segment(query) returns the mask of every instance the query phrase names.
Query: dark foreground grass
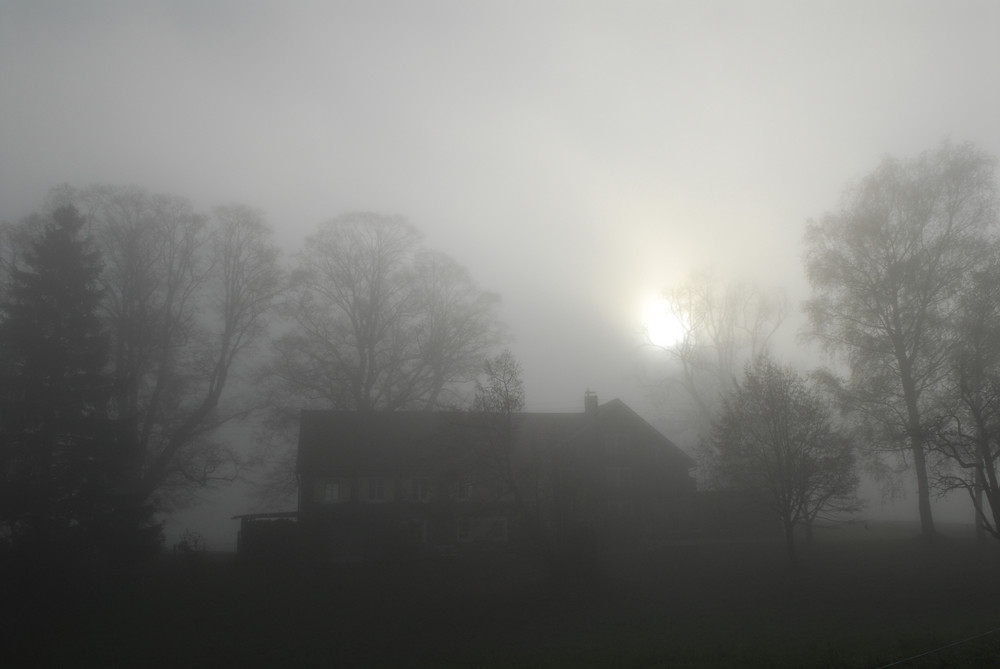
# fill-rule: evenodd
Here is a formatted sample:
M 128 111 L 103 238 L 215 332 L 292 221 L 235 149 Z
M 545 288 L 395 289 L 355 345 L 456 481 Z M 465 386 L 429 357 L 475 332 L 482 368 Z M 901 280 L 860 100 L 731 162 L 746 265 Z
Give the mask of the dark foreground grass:
M 231 559 L 174 561 L 124 581 L 80 588 L 73 597 L 42 590 L 15 604 L 7 599 L 0 664 L 7 667 L 585 667 L 878 667 L 1000 627 L 1000 550 L 954 539 L 929 546 L 912 539 L 826 541 L 804 554 L 802 568 L 790 573 L 784 566 L 781 546 L 764 543 L 673 546 L 606 560 L 597 572 L 552 580 L 513 559 L 453 560 L 377 566 L 359 565 L 307 569 L 241 564 Z M 899 665 L 906 667 L 1000 667 L 1000 632 Z

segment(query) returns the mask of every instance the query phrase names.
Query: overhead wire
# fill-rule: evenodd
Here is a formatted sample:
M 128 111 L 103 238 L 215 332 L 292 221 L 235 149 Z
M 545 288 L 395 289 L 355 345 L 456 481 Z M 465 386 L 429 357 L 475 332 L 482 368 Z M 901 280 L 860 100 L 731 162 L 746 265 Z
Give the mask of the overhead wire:
M 875 669 L 884 669 L 891 667 L 898 666 L 916 659 L 937 653 L 944 650 L 981 638 L 988 636 L 995 633 L 1000 632 L 1000 626 L 986 632 L 927 651 L 886 664 L 880 666 Z

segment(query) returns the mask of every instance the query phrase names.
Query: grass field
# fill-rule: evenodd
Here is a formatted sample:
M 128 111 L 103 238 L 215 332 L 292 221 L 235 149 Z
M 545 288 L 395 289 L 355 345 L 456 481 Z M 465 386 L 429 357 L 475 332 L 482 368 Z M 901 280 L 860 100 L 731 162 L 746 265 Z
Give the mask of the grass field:
M 1000 628 L 1000 545 L 977 546 L 960 530 L 931 546 L 914 539 L 912 529 L 885 527 L 822 533 L 796 572 L 787 571 L 780 543 L 675 545 L 604 560 L 596 574 L 552 580 L 512 559 L 449 560 L 391 565 L 356 565 L 294 570 L 206 556 L 160 565 L 123 583 L 88 589 L 69 599 L 45 592 L 5 613 L 4 629 L 12 634 L 0 647 L 2 666 L 210 667 L 877 667 Z M 911 667 L 1000 667 L 1000 631 L 897 666 Z

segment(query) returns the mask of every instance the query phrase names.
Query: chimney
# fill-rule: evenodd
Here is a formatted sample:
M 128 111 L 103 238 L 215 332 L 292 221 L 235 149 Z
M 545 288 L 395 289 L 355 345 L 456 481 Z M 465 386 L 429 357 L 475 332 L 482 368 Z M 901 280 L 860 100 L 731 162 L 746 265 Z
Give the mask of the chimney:
M 597 394 L 588 389 L 585 392 L 584 400 L 585 414 L 595 420 L 597 419 L 598 413 L 598 398 Z

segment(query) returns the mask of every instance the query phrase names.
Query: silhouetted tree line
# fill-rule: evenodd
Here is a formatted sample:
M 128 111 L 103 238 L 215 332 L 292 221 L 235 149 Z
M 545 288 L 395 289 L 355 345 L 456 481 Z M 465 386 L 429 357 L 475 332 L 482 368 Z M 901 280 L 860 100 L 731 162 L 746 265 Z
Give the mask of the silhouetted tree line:
M 163 538 L 157 515 L 186 502 L 197 487 L 237 479 L 250 463 L 261 464 L 260 453 L 220 437 L 221 426 L 252 415 L 267 416 L 261 438 L 277 436 L 271 490 L 286 491 L 295 481 L 284 477 L 294 441 L 288 431 L 300 409 L 311 407 L 374 411 L 454 405 L 456 385 L 474 380 L 481 362 L 506 335 L 496 313 L 499 297 L 478 287 L 467 271 L 448 256 L 423 248 L 421 233 L 400 218 L 367 213 L 345 215 L 323 224 L 286 269 L 262 213 L 244 205 L 219 206 L 206 216 L 181 197 L 154 194 L 136 187 L 95 186 L 80 190 L 64 186 L 51 191 L 42 214 L 0 228 L 0 543 L 9 554 L 37 564 L 39 555 L 71 554 L 84 559 L 132 562 L 155 550 Z
M 781 297 L 755 287 L 724 288 L 702 275 L 665 294 L 684 328 L 684 338 L 661 356 L 659 387 L 680 390 L 702 446 L 707 478 L 719 486 L 751 490 L 764 495 L 786 527 L 797 517 L 809 524 L 823 506 L 833 511 L 857 509 L 847 492 L 856 484 L 855 459 L 886 480 L 902 466 L 914 470 L 923 537 L 934 538 L 931 493 L 966 489 L 975 508 L 978 528 L 1000 539 L 1000 241 L 996 159 L 969 144 L 946 144 L 908 160 L 886 158 L 874 171 L 846 187 L 840 209 L 807 224 L 805 267 L 814 294 L 805 306 L 809 324 L 805 336 L 822 344 L 835 367 L 813 371 L 811 389 L 792 371 L 760 357 L 784 317 Z M 827 478 L 823 486 L 834 494 L 804 495 L 804 482 L 821 473 Z M 828 422 L 832 433 L 819 442 L 804 428 Z M 831 408 L 840 412 L 816 423 Z M 802 501 L 798 508 L 791 502 L 797 493 Z M 826 397 L 821 408 L 814 397 Z
M 2 539 L 18 557 L 37 562 L 37 556 L 70 553 L 83 560 L 133 561 L 151 553 L 161 541 L 161 529 L 153 514 L 167 506 L 171 495 L 188 486 L 235 476 L 237 463 L 227 447 L 210 441 L 209 432 L 229 418 L 219 404 L 236 359 L 262 332 L 262 318 L 280 287 L 276 250 L 267 242 L 268 231 L 257 213 L 241 206 L 216 209 L 213 219 L 196 214 L 186 201 L 133 189 L 100 187 L 78 192 L 60 189 L 47 215 L 37 215 L 5 230 L 3 299 L 0 308 L 2 395 Z
M 181 503 L 192 488 L 241 476 L 249 453 L 218 436 L 221 426 L 267 408 L 269 434 L 278 436 L 272 491 L 293 487 L 288 431 L 301 407 L 377 411 L 453 407 L 506 334 L 497 317 L 498 296 L 478 287 L 467 270 L 445 255 L 425 248 L 420 232 L 398 217 L 356 212 L 324 222 L 286 269 L 261 212 L 238 204 L 199 214 L 185 199 L 127 187 L 96 186 L 81 190 L 56 188 L 40 214 L 0 229 L 0 540 L 7 553 L 33 557 L 67 550 L 96 559 L 134 560 L 158 546 L 161 534 L 155 514 Z M 924 535 L 933 537 L 932 490 L 966 489 L 975 506 L 980 528 L 1000 538 L 1000 293 L 996 159 L 969 145 L 945 144 L 912 160 L 885 159 L 873 172 L 847 187 L 840 209 L 807 225 L 805 267 L 814 292 L 806 307 L 810 337 L 824 345 L 837 367 L 813 373 L 813 384 L 765 356 L 789 309 L 782 292 L 738 285 L 723 287 L 700 275 L 666 295 L 685 332 L 679 343 L 663 349 L 662 384 L 688 400 L 685 412 L 704 446 L 706 474 L 718 484 L 765 493 L 782 523 L 810 525 L 825 513 L 852 510 L 856 461 L 875 467 L 913 465 Z
M 31 222 L 41 228 L 17 264 L 9 267 L 9 283 L 5 285 L 0 324 L 0 375 L 0 465 L 3 476 L 0 506 L 5 540 L 29 562 L 46 562 L 58 552 L 102 550 L 118 554 L 141 551 L 143 543 L 155 543 L 159 529 L 149 522 L 149 509 L 120 486 L 127 463 L 126 434 L 113 412 L 114 381 L 107 366 L 112 342 L 98 315 L 104 294 L 100 285 L 101 255 L 85 236 L 85 221 L 72 205 L 57 208 L 47 220 L 36 218 Z
M 1000 374 L 996 329 L 988 336 L 983 329 L 997 324 L 996 266 L 1000 255 L 996 159 L 970 145 L 945 144 L 910 160 L 885 159 L 874 171 L 846 190 L 841 209 L 807 225 L 806 270 L 815 295 L 806 305 L 812 335 L 834 354 L 842 372 L 826 372 L 823 378 L 856 423 L 859 439 L 874 458 L 913 465 L 923 537 L 930 539 L 936 534 L 930 504 L 932 490 L 967 489 L 976 508 L 978 526 L 999 537 L 1000 504 L 996 477 L 1000 452 L 1000 408 L 995 390 Z M 979 492 L 985 493 L 993 512 L 983 506 Z
M 425 248 L 422 234 L 402 218 L 366 212 L 345 214 L 320 224 L 293 260 L 290 285 L 279 309 L 286 326 L 274 339 L 271 355 L 261 371 L 262 385 L 269 391 L 266 436 L 274 441 L 276 460 L 264 492 L 272 499 L 291 499 L 296 488 L 294 436 L 300 410 L 311 408 L 369 412 L 453 408 L 465 403 L 463 394 L 478 376 L 484 360 L 508 338 L 498 315 L 500 296 L 479 287 L 467 269 L 445 254 Z
M 849 514 L 861 509 L 854 493 L 858 484 L 853 444 L 842 430 L 836 427 L 824 398 L 791 368 L 778 365 L 765 353 L 745 366 L 743 380 L 726 396 L 705 449 L 711 484 L 720 488 L 740 491 L 753 497 L 780 522 L 784 532 L 789 565 L 795 566 L 797 561 L 795 530 L 804 525 L 809 539 L 815 519 L 833 514 Z

